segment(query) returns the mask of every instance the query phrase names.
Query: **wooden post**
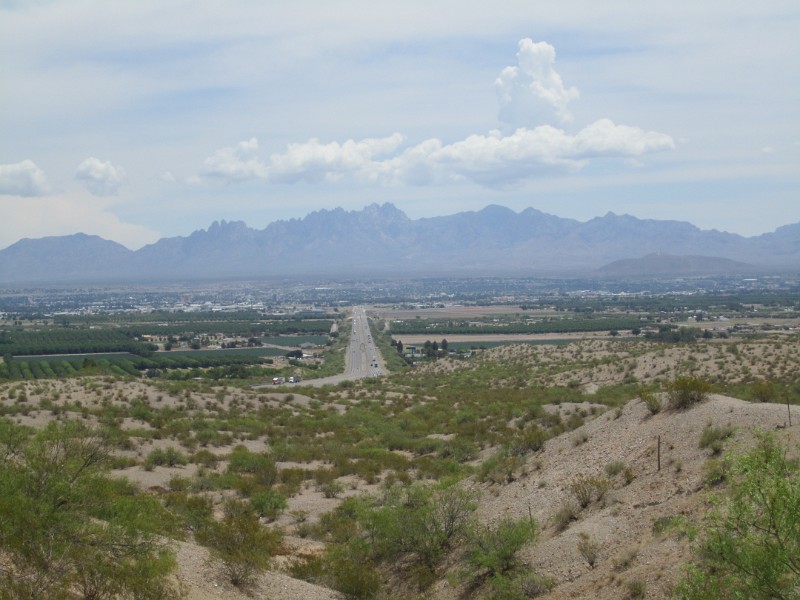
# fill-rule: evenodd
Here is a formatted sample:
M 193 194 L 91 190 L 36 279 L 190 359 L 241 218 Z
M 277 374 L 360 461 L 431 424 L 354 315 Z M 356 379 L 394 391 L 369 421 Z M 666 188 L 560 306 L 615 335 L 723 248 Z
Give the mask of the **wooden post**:
M 661 464 L 660 455 L 660 450 L 661 444 L 660 435 L 658 435 L 657 450 L 657 469 L 660 473 Z
M 787 402 L 787 409 L 789 426 L 790 428 L 792 427 L 791 418 L 791 413 L 790 406 L 789 395 L 787 392 L 786 396 Z

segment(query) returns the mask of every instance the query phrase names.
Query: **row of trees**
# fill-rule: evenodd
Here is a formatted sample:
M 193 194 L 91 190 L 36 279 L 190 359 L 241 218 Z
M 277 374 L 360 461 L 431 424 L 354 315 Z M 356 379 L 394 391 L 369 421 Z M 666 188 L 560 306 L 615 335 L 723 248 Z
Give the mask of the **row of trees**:
M 212 371 L 202 374 L 214 379 L 231 378 L 243 378 L 249 376 L 249 368 L 255 365 L 271 364 L 274 360 L 251 354 L 201 354 L 194 355 L 155 355 L 150 358 L 125 356 L 115 357 L 38 360 L 23 361 L 16 359 L 6 362 L 0 363 L 0 380 L 30 380 L 66 377 L 82 374 L 108 373 L 117 375 L 138 377 L 144 373 L 149 377 L 160 377 L 170 372 L 200 369 L 207 369 Z M 198 374 L 192 373 L 192 378 Z
M 151 355 L 156 348 L 154 345 L 140 342 L 119 330 L 103 329 L 46 329 L 38 331 L 8 331 L 0 332 L 0 354 L 13 356 L 24 355 L 73 354 L 82 353 L 126 352 L 144 356 Z

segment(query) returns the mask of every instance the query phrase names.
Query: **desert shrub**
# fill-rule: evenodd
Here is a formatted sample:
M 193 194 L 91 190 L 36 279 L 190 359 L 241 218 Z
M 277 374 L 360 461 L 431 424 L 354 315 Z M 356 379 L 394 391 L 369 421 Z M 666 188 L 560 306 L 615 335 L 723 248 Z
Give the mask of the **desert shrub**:
M 760 380 L 753 382 L 750 386 L 750 390 L 753 400 L 760 402 L 774 402 L 777 397 L 777 392 L 773 383 L 765 380 Z
M 706 461 L 703 467 L 703 473 L 705 482 L 707 486 L 711 487 L 719 485 L 725 482 L 728 477 L 728 464 L 726 460 L 710 459 Z
M 589 506 L 592 502 L 601 500 L 604 496 L 609 486 L 608 480 L 604 477 L 591 477 L 580 474 L 570 482 L 568 487 L 582 509 Z
M 168 466 L 172 467 L 180 465 L 186 465 L 188 461 L 187 457 L 174 447 L 169 447 L 165 449 L 157 448 L 151 451 L 145 459 L 144 466 L 145 470 L 151 470 L 155 466 Z
M 625 571 L 631 566 L 638 555 L 639 549 L 637 545 L 632 545 L 622 551 L 612 559 L 612 565 L 616 571 Z
M 257 492 L 250 497 L 250 502 L 257 515 L 273 521 L 288 505 L 286 497 L 275 489 L 269 489 Z
M 170 479 L 168 483 L 169 489 L 172 491 L 184 491 L 188 489 L 190 485 L 190 481 L 188 478 L 178 475 L 173 475 Z
M 579 539 L 577 545 L 578 550 L 581 555 L 586 561 L 590 568 L 594 569 L 599 553 L 599 545 L 585 532 L 581 532 L 579 535 Z
M 324 585 L 326 582 L 326 562 L 324 557 L 319 555 L 303 555 L 289 565 L 288 572 L 293 578 L 319 585 Z
M 211 452 L 205 449 L 201 449 L 193 454 L 190 462 L 210 468 L 215 468 L 217 465 L 219 460 L 217 456 Z
M 337 480 L 331 480 L 323 483 L 319 486 L 319 488 L 325 498 L 336 498 L 344 492 L 345 487 L 343 483 Z
M 624 470 L 624 477 L 625 485 L 632 483 L 636 476 L 631 466 L 626 466 Z
M 213 521 L 196 533 L 196 539 L 202 544 L 208 547 L 213 562 L 218 563 L 222 571 L 232 584 L 239 587 L 245 587 L 251 584 L 256 576 L 268 568 L 271 557 L 277 552 L 281 542 L 280 532 L 263 527 L 247 503 L 237 500 L 228 500 L 224 507 L 224 515 L 222 521 Z
M 565 530 L 569 527 L 570 523 L 578 519 L 578 508 L 572 501 L 566 501 L 561 506 L 553 515 L 553 524 L 554 528 L 557 532 L 561 532 Z
M 176 565 L 173 553 L 159 538 L 159 534 L 173 535 L 172 519 L 155 498 L 138 494 L 129 482 L 109 478 L 103 473 L 110 446 L 103 435 L 76 422 L 61 425 L 52 423 L 42 431 L 32 434 L 0 419 L 0 554 L 3 558 L 0 568 L 0 597 L 12 599 L 71 598 L 77 593 L 87 598 L 135 597 L 140 598 L 178 598 L 180 593 L 170 576 Z
M 661 400 L 659 396 L 651 390 L 644 388 L 639 388 L 638 393 L 639 397 L 646 406 L 651 414 L 655 415 L 661 411 Z
M 547 593 L 552 590 L 556 583 L 554 579 L 542 576 L 532 572 L 525 572 L 511 577 L 505 576 L 494 576 L 490 581 L 492 589 L 492 596 L 493 600 L 524 600 L 537 597 Z
M 250 475 L 256 483 L 263 486 L 270 487 L 276 482 L 278 475 L 278 471 L 272 458 L 266 454 L 250 452 L 245 446 L 240 445 L 234 448 L 229 458 L 228 469 L 228 473 L 243 474 Z
M 517 552 L 526 544 L 532 541 L 536 534 L 536 523 L 531 519 L 523 519 L 517 522 L 505 517 L 494 529 L 487 526 L 476 525 L 468 536 L 468 550 L 466 556 L 468 562 L 478 577 L 488 577 L 506 574 L 518 566 Z
M 715 456 L 716 455 L 720 454 L 723 448 L 723 442 L 728 438 L 732 436 L 734 431 L 731 426 L 721 427 L 714 427 L 710 425 L 707 425 L 702 432 L 699 447 L 703 449 L 709 448 Z
M 374 505 L 362 505 L 358 513 L 359 524 L 370 545 L 373 556 L 382 560 L 392 560 L 404 555 L 412 557 L 414 561 L 430 568 L 435 567 L 455 541 L 463 536 L 470 516 L 476 507 L 475 503 L 466 491 L 455 485 L 435 491 L 417 484 L 409 486 L 396 486 L 390 489 L 381 503 Z
M 678 589 L 678 597 L 687 599 L 748 598 L 797 598 L 800 587 L 800 471 L 771 437 L 761 436 L 758 445 L 749 452 L 732 460 L 729 470 L 730 485 L 726 494 L 717 500 L 717 506 L 709 515 L 701 530 L 700 539 L 695 549 L 697 560 L 688 570 Z
M 709 384 L 703 380 L 695 377 L 687 376 L 683 376 L 677 378 L 671 382 L 668 387 L 667 394 L 670 408 L 674 410 L 685 410 L 706 399 L 707 398 L 711 388 Z
M 668 516 L 660 517 L 653 522 L 653 526 L 652 528 L 654 535 L 661 536 L 671 532 L 677 532 L 682 535 L 685 533 L 686 517 L 683 515 L 670 515 Z
M 353 538 L 349 543 L 335 547 L 328 553 L 326 571 L 330 578 L 330 583 L 332 587 L 343 594 L 348 598 L 357 600 L 376 597 L 381 587 L 381 579 L 365 541 Z
M 626 583 L 627 597 L 633 600 L 639 600 L 645 598 L 646 594 L 646 585 L 644 581 L 638 579 L 634 580 L 630 580 Z
M 515 456 L 504 449 L 501 449 L 479 466 L 477 474 L 478 480 L 482 482 L 488 481 L 492 483 L 509 483 L 515 480 L 514 471 L 520 466 L 522 461 L 519 456 Z
M 513 439 L 509 446 L 509 453 L 514 456 L 519 456 L 524 455 L 530 452 L 535 452 L 541 450 L 549 436 L 545 431 L 535 424 L 527 429 L 520 435 Z
M 625 464 L 621 461 L 613 461 L 606 464 L 605 469 L 606 474 L 610 477 L 614 477 L 625 469 Z
M 184 491 L 176 491 L 168 493 L 164 497 L 164 503 L 166 508 L 178 516 L 179 520 L 185 524 L 185 527 L 192 531 L 197 531 L 208 525 L 213 517 L 213 504 L 210 498 L 200 495 L 192 494 L 188 494 Z

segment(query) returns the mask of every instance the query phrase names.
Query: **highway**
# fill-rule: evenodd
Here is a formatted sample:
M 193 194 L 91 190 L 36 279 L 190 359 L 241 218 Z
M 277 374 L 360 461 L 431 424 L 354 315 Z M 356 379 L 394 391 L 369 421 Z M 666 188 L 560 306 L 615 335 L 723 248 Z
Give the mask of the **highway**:
M 365 309 L 361 307 L 354 307 L 352 317 L 352 327 L 349 347 L 348 347 L 345 372 L 349 379 L 356 379 L 379 376 L 384 374 L 381 356 L 371 334 Z
M 303 381 L 302 385 L 319 387 L 325 385 L 335 385 L 343 381 L 361 379 L 380 376 L 386 374 L 382 357 L 371 335 L 366 310 L 362 307 L 354 307 L 352 314 L 352 326 L 349 343 L 345 357 L 345 372 L 334 376 L 315 379 L 307 379 Z M 251 386 L 255 389 L 260 389 L 272 387 L 270 383 Z

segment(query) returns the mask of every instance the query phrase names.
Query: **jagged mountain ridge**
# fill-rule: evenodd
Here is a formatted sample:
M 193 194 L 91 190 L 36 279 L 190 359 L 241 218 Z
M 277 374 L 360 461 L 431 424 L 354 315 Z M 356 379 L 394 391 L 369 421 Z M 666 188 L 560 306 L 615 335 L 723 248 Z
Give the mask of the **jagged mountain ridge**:
M 611 262 L 654 254 L 688 255 L 720 258 L 752 265 L 753 270 L 797 269 L 800 265 L 800 223 L 781 227 L 774 232 L 749 238 L 715 230 L 702 230 L 688 222 L 644 219 L 611 213 L 584 222 L 555 216 L 530 208 L 518 213 L 498 205 L 447 216 L 412 219 L 390 203 L 372 204 L 357 212 L 340 209 L 314 211 L 303 218 L 277 221 L 258 231 L 241 222 L 214 222 L 208 229 L 196 231 L 185 237 L 164 238 L 135 252 L 99 237 L 82 234 L 19 241 L 0 252 L 0 283 L 77 281 L 176 280 L 284 276 L 438 276 L 566 274 L 588 274 Z

